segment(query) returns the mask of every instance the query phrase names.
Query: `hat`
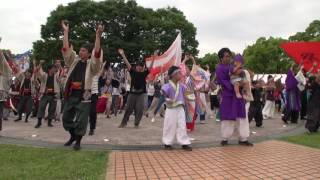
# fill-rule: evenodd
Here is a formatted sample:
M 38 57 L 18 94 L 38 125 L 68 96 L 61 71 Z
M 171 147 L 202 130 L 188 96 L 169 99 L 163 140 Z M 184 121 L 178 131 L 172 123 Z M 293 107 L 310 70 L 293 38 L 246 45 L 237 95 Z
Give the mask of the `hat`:
M 241 62 L 239 63 L 244 64 L 244 60 L 242 56 L 243 55 L 238 54 L 236 56 L 235 54 L 234 61 Z

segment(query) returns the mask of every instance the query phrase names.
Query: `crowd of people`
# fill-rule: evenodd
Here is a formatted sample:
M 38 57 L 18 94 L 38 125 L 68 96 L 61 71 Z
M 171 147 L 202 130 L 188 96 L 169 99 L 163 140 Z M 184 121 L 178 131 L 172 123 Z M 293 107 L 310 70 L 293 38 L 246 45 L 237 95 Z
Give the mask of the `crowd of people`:
M 254 80 L 254 73 L 244 68 L 245 59 L 239 54 L 234 56 L 228 48 L 223 48 L 218 52 L 219 62 L 213 73 L 208 66 L 201 68 L 192 55 L 185 54 L 180 66 L 174 66 L 152 78 L 147 78 L 154 65 L 154 59 L 148 68 L 142 60 L 131 65 L 123 49 L 117 50 L 124 63 L 111 64 L 103 60 L 103 54 L 100 44 L 100 39 L 105 27 L 101 25 L 97 26 L 95 44 L 86 44 L 82 45 L 77 55 L 69 41 L 69 25 L 62 20 L 63 36 L 63 47 L 61 51 L 64 61 L 63 66 L 61 60 L 56 60 L 55 63 L 44 68 L 44 61 L 33 61 L 33 68 L 23 72 L 13 63 L 10 53 L 0 51 L 0 131 L 2 127 L 2 120 L 7 120 L 11 113 L 16 116 L 15 123 L 23 119 L 27 124 L 29 117 L 37 117 L 35 128 L 41 128 L 44 119 L 48 120 L 46 126 L 53 127 L 52 121 L 62 121 L 64 129 L 70 133 L 70 139 L 63 145 L 70 146 L 75 142 L 73 148 L 78 151 L 81 147 L 81 141 L 87 130 L 89 124 L 89 135 L 94 135 L 97 122 L 97 114 L 102 113 L 108 118 L 124 113 L 119 128 L 125 128 L 129 121 L 130 116 L 134 114 L 134 126 L 138 128 L 144 115 L 153 122 L 158 114 L 164 118 L 163 133 L 162 140 L 166 149 L 171 149 L 175 139 L 187 151 L 192 150 L 187 132 L 195 129 L 195 122 L 199 119 L 199 124 L 205 124 L 207 119 L 214 118 L 221 123 L 221 145 L 225 146 L 236 128 L 239 133 L 239 145 L 253 146 L 248 140 L 250 134 L 249 124 L 253 119 L 258 127 L 263 127 L 263 120 L 275 117 L 275 112 L 282 114 L 283 123 L 298 123 L 298 119 L 306 120 L 305 127 L 311 132 L 316 132 L 320 125 L 320 72 L 313 68 L 306 72 L 302 64 L 298 67 L 292 66 L 288 72 L 285 83 L 281 83 L 281 77 L 277 79 L 270 75 L 265 83 L 262 78 Z M 314 63 L 314 68 L 318 64 Z

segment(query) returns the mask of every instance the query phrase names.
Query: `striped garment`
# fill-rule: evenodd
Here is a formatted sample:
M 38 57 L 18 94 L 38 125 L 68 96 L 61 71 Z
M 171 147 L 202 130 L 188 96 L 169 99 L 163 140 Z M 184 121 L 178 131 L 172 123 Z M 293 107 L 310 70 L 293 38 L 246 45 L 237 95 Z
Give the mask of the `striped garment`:
M 98 94 L 99 92 L 98 84 L 99 78 L 99 76 L 94 76 L 92 80 L 92 83 L 91 94 Z

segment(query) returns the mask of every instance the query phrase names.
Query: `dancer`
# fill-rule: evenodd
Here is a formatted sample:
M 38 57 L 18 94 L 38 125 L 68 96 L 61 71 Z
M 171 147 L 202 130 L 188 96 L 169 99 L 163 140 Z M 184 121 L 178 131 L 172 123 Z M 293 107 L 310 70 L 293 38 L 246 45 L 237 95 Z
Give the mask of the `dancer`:
M 320 108 L 319 104 L 320 100 L 320 70 L 317 71 L 319 72 L 315 74 L 315 76 L 310 77 L 310 89 L 311 95 L 308 102 L 307 115 L 307 121 L 305 125 L 305 126 L 309 131 L 309 132 L 313 133 L 317 132 L 320 126 Z
M 267 79 L 268 79 L 268 81 L 265 87 L 266 94 L 265 99 L 266 97 L 266 101 L 264 107 L 262 111 L 263 115 L 263 118 L 266 119 L 273 118 L 275 110 L 275 101 L 274 92 L 276 88 L 273 76 L 269 75 Z
M 25 122 L 27 122 L 32 110 L 33 101 L 32 100 L 32 95 L 35 94 L 35 89 L 33 84 L 34 80 L 34 78 L 32 74 L 32 70 L 27 70 L 27 71 L 23 73 L 21 71 L 17 78 L 20 83 L 20 99 L 18 105 L 18 118 L 14 121 L 16 122 L 21 121 L 23 112 L 27 113 L 26 114 L 25 118 Z
M 35 127 L 35 128 L 39 128 L 41 126 L 42 122 L 41 122 L 45 115 L 45 111 L 48 104 L 49 105 L 48 110 L 48 127 L 53 127 L 52 122 L 53 119 L 55 119 L 56 108 L 57 104 L 57 99 L 59 98 L 60 92 L 60 87 L 58 81 L 58 74 L 55 65 L 49 65 L 47 69 L 48 69 L 47 73 L 42 71 L 42 64 L 40 64 L 38 71 L 35 76 L 39 78 L 41 82 L 40 91 L 40 95 L 41 97 L 37 114 L 38 121 Z
M 171 151 L 173 142 L 176 138 L 178 143 L 181 144 L 183 149 L 188 151 L 192 151 L 192 149 L 189 145 L 191 144 L 190 139 L 187 134 L 186 126 L 185 121 L 186 120 L 184 107 L 185 105 L 185 95 L 186 87 L 179 82 L 181 79 L 181 75 L 179 67 L 173 66 L 168 70 L 168 74 L 170 78 L 170 81 L 162 87 L 162 91 L 166 99 L 166 103 L 167 107 L 165 114 L 163 130 L 163 135 L 162 140 L 166 149 Z
M 9 90 L 10 90 L 10 86 L 9 84 L 12 73 L 12 71 L 4 55 L 2 50 L 0 48 L 0 131 L 2 130 L 2 126 L 3 112 L 4 104 L 8 96 Z
M 126 57 L 123 49 L 119 49 L 118 51 L 119 53 L 122 57 L 130 73 L 131 81 L 130 92 L 128 96 L 127 105 L 121 124 L 120 123 L 119 128 L 123 128 L 127 126 L 127 123 L 131 114 L 135 111 L 135 120 L 134 124 L 136 128 L 138 128 L 143 115 L 144 107 L 145 109 L 146 87 L 146 78 L 149 74 L 149 70 L 147 69 L 152 69 L 154 63 L 154 59 L 152 62 L 150 66 L 151 67 L 146 68 L 144 62 L 138 62 L 136 66 L 133 68 Z
M 63 47 L 62 52 L 66 65 L 70 68 L 67 77 L 65 88 L 65 103 L 62 117 L 64 129 L 70 133 L 70 139 L 63 145 L 70 146 L 75 140 L 76 142 L 74 146 L 73 145 L 74 150 L 79 150 L 81 147 L 81 142 L 82 138 L 86 133 L 90 111 L 91 100 L 91 96 L 92 78 L 97 75 L 99 71 L 102 64 L 102 58 L 103 54 L 100 45 L 101 37 L 104 30 L 104 25 L 98 25 L 96 31 L 96 37 L 93 51 L 91 44 L 86 44 L 82 45 L 79 51 L 79 56 L 77 56 L 75 51 L 73 51 L 73 47 L 69 45 L 69 24 L 62 20 L 62 27 L 64 31 L 63 43 Z

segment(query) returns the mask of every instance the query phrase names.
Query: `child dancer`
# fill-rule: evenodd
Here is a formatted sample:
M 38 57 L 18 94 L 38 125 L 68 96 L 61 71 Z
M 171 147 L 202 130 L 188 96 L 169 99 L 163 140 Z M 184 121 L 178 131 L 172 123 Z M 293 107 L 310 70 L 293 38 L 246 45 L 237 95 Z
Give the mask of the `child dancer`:
M 189 145 L 191 144 L 190 140 L 187 134 L 184 107 L 185 103 L 185 99 L 184 95 L 186 90 L 186 87 L 179 83 L 181 77 L 180 70 L 177 66 L 172 66 L 168 72 L 170 79 L 169 83 L 165 84 L 162 88 L 163 95 L 165 95 L 167 108 L 165 114 L 163 131 L 163 135 L 162 139 L 165 146 L 165 149 L 170 150 L 172 149 L 172 145 L 175 138 L 176 137 L 178 143 L 181 144 L 183 149 L 187 151 L 192 151 L 192 149 Z

